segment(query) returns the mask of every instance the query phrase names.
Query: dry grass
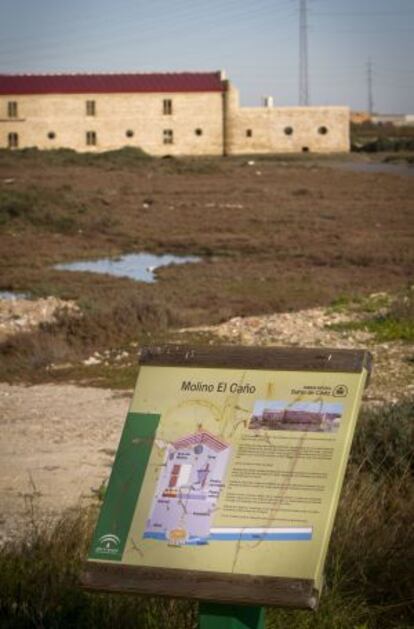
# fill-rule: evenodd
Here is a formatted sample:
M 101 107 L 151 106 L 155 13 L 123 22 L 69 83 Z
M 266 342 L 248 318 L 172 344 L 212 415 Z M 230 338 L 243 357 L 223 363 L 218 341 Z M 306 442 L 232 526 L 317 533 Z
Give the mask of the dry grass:
M 413 422 L 413 401 L 376 411 L 379 426 L 373 436 L 373 415 L 365 415 L 359 425 L 357 439 L 344 487 L 326 565 L 326 583 L 318 613 L 271 609 L 267 611 L 266 629 L 409 629 L 414 611 L 412 584 L 412 564 L 414 500 L 411 475 L 407 464 L 403 470 L 401 455 L 396 446 L 385 463 L 378 457 L 374 465 L 370 454 L 372 442 L 377 443 L 389 436 L 388 422 L 393 423 L 393 430 L 402 432 L 395 443 L 404 443 L 409 424 Z M 0 625 L 8 629 L 38 627 L 43 629 L 72 627 L 81 628 L 99 627 L 103 629 L 119 626 L 142 629 L 196 629 L 197 605 L 188 601 L 181 602 L 123 595 L 87 594 L 79 588 L 79 573 L 88 548 L 98 509 L 67 511 L 56 523 L 40 523 L 35 515 L 35 499 L 29 502 L 27 531 L 22 540 L 7 543 L 0 551 Z

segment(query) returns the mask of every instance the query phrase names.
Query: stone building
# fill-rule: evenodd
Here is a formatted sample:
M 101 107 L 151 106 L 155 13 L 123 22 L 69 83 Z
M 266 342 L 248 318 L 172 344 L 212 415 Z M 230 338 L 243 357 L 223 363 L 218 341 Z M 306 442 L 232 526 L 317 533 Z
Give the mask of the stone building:
M 310 151 L 315 152 L 341 152 L 349 150 L 349 109 L 345 107 L 274 107 L 271 99 L 266 99 L 265 107 L 240 107 L 238 92 L 220 71 L 200 73 L 98 74 L 24 75 L 0 75 L 0 148 L 19 148 L 36 147 L 40 149 L 69 148 L 79 151 L 103 151 L 117 149 L 127 146 L 137 147 L 154 156 L 177 155 L 228 155 Z

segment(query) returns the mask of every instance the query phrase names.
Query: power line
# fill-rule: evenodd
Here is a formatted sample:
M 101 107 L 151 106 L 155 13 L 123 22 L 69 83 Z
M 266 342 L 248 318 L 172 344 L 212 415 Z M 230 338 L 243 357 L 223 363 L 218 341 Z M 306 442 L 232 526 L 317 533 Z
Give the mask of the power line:
M 368 100 L 368 111 L 371 116 L 374 110 L 373 93 L 373 66 L 372 61 L 370 58 L 367 63 L 367 78 Z
M 300 0 L 299 29 L 299 106 L 309 106 L 309 86 L 308 63 L 308 33 L 307 10 L 306 0 Z

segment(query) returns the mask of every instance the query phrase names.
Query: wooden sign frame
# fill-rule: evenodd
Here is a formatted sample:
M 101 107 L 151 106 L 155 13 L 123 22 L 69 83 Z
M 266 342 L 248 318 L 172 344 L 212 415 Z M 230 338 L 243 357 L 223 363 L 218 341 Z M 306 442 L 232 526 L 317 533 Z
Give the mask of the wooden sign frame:
M 89 590 L 135 593 L 197 599 L 203 601 L 257 606 L 264 605 L 315 610 L 318 604 L 322 582 L 323 566 L 363 390 L 367 384 L 371 370 L 371 355 L 365 350 L 283 348 L 158 346 L 141 349 L 139 359 L 140 369 L 134 398 L 129 416 L 141 426 L 139 436 L 134 435 L 128 422 L 125 426 L 89 556 L 82 575 L 82 585 Z M 198 396 L 209 395 L 208 391 L 200 391 L 198 374 L 215 374 L 217 369 L 219 382 L 225 382 L 228 374 L 239 373 L 251 375 L 258 378 L 260 373 L 274 374 L 276 383 L 281 381 L 303 386 L 312 373 L 312 383 L 319 382 L 298 392 L 307 400 L 319 396 L 328 411 L 324 415 L 327 433 L 317 426 L 321 439 L 330 440 L 336 466 L 331 473 L 336 475 L 327 501 L 325 530 L 318 533 L 322 540 L 318 549 L 318 577 L 306 578 L 267 574 L 269 570 L 254 569 L 253 574 L 235 571 L 226 572 L 210 569 L 171 567 L 164 565 L 145 565 L 145 550 L 140 549 L 142 534 L 139 543 L 130 535 L 133 519 L 139 511 L 137 507 L 148 466 L 154 454 L 158 425 L 150 391 L 148 397 L 141 379 L 154 385 L 154 377 L 165 389 L 175 378 L 190 385 L 178 387 L 177 395 L 189 397 L 193 382 Z M 280 401 L 270 401 L 270 419 L 266 416 L 254 417 L 253 431 L 247 434 L 246 421 L 242 427 L 247 439 L 262 421 L 266 427 L 260 434 L 267 434 L 269 425 L 284 430 L 280 438 L 298 439 L 297 427 L 283 410 L 291 424 L 282 425 Z M 336 393 L 345 400 L 350 381 L 352 391 L 342 418 L 328 409 L 337 409 Z M 148 548 L 161 548 L 153 531 L 145 542 Z M 244 389 L 233 390 L 236 400 L 245 399 L 247 386 L 243 384 Z M 135 482 L 135 495 L 128 494 L 130 478 L 139 478 L 140 482 Z M 342 435 L 340 445 L 335 444 L 335 429 Z M 140 418 L 133 416 L 136 403 L 141 410 Z M 305 422 L 298 409 L 290 414 Z M 178 442 L 188 449 L 188 438 Z M 217 436 L 216 449 L 224 448 Z M 215 396 L 219 386 L 213 376 Z M 206 430 L 204 439 L 215 439 Z M 118 543 L 122 537 L 124 541 L 121 551 Z M 136 551 L 131 564 L 132 545 Z M 283 540 L 279 548 L 287 546 Z M 305 439 L 311 434 L 305 430 Z M 124 563 L 129 551 L 131 557 Z M 158 476 L 162 465 L 158 465 Z

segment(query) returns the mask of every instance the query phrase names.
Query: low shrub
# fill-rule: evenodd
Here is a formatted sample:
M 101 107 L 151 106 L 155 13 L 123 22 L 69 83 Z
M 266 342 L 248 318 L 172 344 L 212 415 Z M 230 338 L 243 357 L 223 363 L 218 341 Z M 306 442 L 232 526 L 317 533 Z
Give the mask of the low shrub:
M 377 409 L 367 409 L 362 412 L 358 422 L 351 452 L 351 462 L 356 465 L 362 470 L 371 472 L 377 477 L 387 474 L 396 474 L 401 477 L 408 468 L 414 471 L 414 399 L 406 399 L 397 404 L 393 404 Z
M 13 190 L 0 190 L 0 225 L 6 226 L 11 223 L 16 223 L 30 225 L 37 227 L 41 227 L 49 231 L 63 233 L 74 233 L 78 228 L 77 222 L 72 215 L 63 208 L 59 208 L 59 212 L 56 212 L 55 208 L 65 204 L 64 197 L 36 187 L 31 187 L 23 191 Z
M 41 370 L 53 363 L 57 364 L 77 361 L 88 356 L 94 351 L 114 346 L 118 347 L 136 341 L 154 331 L 160 336 L 169 327 L 179 322 L 179 312 L 172 311 L 167 304 L 153 297 L 130 293 L 123 296 L 118 296 L 98 305 L 91 300 L 83 300 L 80 304 L 82 311 L 81 316 L 62 310 L 55 322 L 41 324 L 37 330 L 15 335 L 0 343 L 0 378 L 5 380 L 27 378 L 36 381 L 42 378 Z
M 44 629 L 74 627 L 78 629 L 98 627 L 102 629 L 115 627 L 143 629 L 156 629 L 160 627 L 168 627 L 172 629 L 192 629 L 195 625 L 196 607 L 194 603 L 163 600 L 132 595 L 89 594 L 81 589 L 79 580 L 83 563 L 86 557 L 96 517 L 96 509 L 67 511 L 55 522 L 38 524 L 31 520 L 22 540 L 6 543 L 0 550 L 0 624 L 3 629 L 22 629 L 40 627 Z
M 10 159 L 21 161 L 34 161 L 38 160 L 44 163 L 59 166 L 124 166 L 139 165 L 141 162 L 153 159 L 139 147 L 126 147 L 116 150 L 97 153 L 87 152 L 78 152 L 74 150 L 65 148 L 48 150 L 40 150 L 34 147 L 13 151 L 12 157 L 9 150 L 0 150 L 0 159 L 6 162 Z

